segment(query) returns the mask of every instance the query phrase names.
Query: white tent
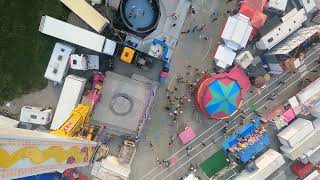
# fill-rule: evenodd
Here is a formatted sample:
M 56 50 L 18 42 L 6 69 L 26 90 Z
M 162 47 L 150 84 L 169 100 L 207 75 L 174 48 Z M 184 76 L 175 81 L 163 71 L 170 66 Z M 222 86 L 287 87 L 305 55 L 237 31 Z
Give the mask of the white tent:
M 250 20 L 248 17 L 239 13 L 239 14 L 229 17 L 226 24 L 221 37 L 224 41 L 227 47 L 228 47 L 234 50 L 238 50 L 245 47 L 248 41 L 253 28 L 251 25 Z
M 236 54 L 233 50 L 229 48 L 224 45 L 219 45 L 219 46 L 216 52 L 215 57 L 214 57 L 216 61 L 216 65 L 220 67 L 224 68 L 232 64 L 236 55 Z
M 252 54 L 248 51 L 244 51 L 242 52 L 238 55 L 236 56 L 235 60 L 236 64 L 240 65 L 243 69 L 247 68 L 252 62 L 254 58 L 253 58 Z

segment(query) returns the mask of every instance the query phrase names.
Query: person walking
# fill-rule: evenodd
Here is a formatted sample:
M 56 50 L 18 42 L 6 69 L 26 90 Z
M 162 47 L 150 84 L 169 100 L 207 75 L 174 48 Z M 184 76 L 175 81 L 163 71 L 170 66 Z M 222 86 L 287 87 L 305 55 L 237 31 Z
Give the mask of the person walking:
M 198 27 L 196 24 L 192 29 L 192 33 L 197 32 L 195 31 L 199 28 Z
M 185 34 L 190 33 L 190 29 L 189 29 L 185 31 L 180 32 L 182 33 L 180 34 Z
M 206 147 L 206 144 L 203 142 L 200 143 L 205 147 Z
M 211 22 L 213 22 L 219 19 L 216 17 L 212 19 Z
M 201 32 L 206 26 L 206 24 L 202 24 L 197 30 L 199 32 Z

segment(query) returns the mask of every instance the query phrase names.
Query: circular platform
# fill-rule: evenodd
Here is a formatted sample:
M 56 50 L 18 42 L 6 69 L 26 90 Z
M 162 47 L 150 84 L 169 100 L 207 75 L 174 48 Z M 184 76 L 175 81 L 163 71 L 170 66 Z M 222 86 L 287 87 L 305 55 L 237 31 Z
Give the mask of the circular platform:
M 228 77 L 222 77 L 218 75 L 211 75 L 203 78 L 199 81 L 197 90 L 196 95 L 196 102 L 201 111 L 205 114 L 212 119 L 225 119 L 233 115 L 238 109 L 240 105 L 242 98 L 241 90 L 240 86 L 237 81 Z
M 160 17 L 160 9 L 159 4 L 157 0 L 122 0 L 120 6 L 120 14 L 123 21 L 126 26 L 126 27 L 135 32 L 140 33 L 145 33 L 155 29 L 158 24 Z
M 122 116 L 126 115 L 131 112 L 131 111 L 133 107 L 133 100 L 128 95 L 123 93 L 120 93 L 118 94 L 112 98 L 112 100 L 110 108 L 112 112 L 118 115 L 122 115 Z

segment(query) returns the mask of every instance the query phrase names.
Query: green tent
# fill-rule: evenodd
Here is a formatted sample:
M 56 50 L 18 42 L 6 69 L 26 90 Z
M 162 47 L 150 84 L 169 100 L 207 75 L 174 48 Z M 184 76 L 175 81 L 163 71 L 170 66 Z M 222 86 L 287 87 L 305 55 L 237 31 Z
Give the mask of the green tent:
M 218 151 L 202 163 L 201 162 L 200 167 L 205 174 L 210 178 L 220 171 L 226 167 L 231 163 L 229 162 L 228 162 L 223 149 L 221 149 Z

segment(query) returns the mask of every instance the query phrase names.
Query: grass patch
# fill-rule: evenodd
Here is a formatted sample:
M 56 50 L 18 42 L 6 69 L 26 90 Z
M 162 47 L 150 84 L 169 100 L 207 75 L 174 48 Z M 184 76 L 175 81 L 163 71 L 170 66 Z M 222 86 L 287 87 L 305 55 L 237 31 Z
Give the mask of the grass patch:
M 0 5 L 1 9 L 0 14 L 0 82 L 0 103 L 29 92 L 43 88 L 47 85 L 47 81 L 44 77 L 44 73 L 54 46 L 54 43 L 58 40 L 42 34 L 38 31 L 40 20 L 42 15 L 48 15 L 65 21 L 69 10 L 58 0 L 21 0 L 15 1 L 5 0 L 1 0 Z

